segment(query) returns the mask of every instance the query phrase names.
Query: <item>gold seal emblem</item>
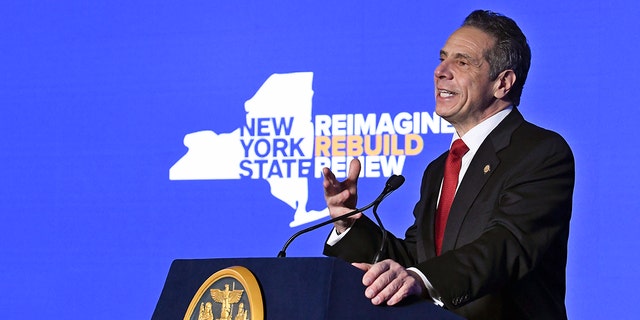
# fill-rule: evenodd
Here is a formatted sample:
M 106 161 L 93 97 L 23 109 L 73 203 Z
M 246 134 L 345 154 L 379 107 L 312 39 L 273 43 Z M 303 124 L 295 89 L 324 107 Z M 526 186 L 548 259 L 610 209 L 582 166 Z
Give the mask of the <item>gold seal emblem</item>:
M 218 271 L 208 278 L 201 286 L 192 299 L 183 320 L 260 320 L 264 319 L 264 313 L 262 295 L 257 280 L 251 272 L 244 267 L 239 266 L 235 266 Z

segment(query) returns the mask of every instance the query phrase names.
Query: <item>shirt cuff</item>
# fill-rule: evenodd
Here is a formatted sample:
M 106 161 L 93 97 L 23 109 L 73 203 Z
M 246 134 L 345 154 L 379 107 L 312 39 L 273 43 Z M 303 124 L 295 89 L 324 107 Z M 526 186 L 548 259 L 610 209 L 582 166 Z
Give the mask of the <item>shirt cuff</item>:
M 337 233 L 337 229 L 334 227 L 331 232 L 329 237 L 326 243 L 327 245 L 332 246 L 339 242 L 348 232 L 351 228 L 348 228 L 343 232 L 339 234 Z
M 419 275 L 425 285 L 425 286 L 430 297 L 433 301 L 435 305 L 442 307 L 444 306 L 444 304 L 440 295 L 437 291 L 428 280 L 424 274 L 418 269 L 414 267 L 410 267 L 406 269 L 414 272 Z

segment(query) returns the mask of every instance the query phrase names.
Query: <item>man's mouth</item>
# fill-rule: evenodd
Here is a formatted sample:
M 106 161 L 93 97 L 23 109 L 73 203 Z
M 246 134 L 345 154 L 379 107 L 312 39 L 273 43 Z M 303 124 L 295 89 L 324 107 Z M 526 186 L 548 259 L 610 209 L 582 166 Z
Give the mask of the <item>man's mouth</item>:
M 439 89 L 438 92 L 438 96 L 444 98 L 452 97 L 453 96 L 457 94 L 454 92 L 443 89 Z

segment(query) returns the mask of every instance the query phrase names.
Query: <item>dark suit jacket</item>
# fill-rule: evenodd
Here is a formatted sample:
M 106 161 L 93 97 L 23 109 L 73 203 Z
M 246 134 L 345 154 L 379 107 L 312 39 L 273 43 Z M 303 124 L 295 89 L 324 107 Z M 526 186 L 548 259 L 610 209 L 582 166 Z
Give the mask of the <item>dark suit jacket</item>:
M 436 257 L 434 246 L 434 218 L 447 152 L 428 165 L 423 176 L 419 201 L 414 208 L 415 223 L 406 231 L 404 240 L 391 235 L 385 256 L 405 265 L 418 268 L 440 294 L 445 307 L 470 319 L 566 319 L 565 300 L 565 274 L 567 255 L 567 247 L 574 181 L 574 160 L 570 148 L 561 136 L 525 121 L 519 111 L 515 109 L 492 131 L 479 148 L 461 182 L 451 209 L 444 235 L 442 255 Z M 348 261 L 370 262 L 381 242 L 381 232 L 370 219 L 363 217 L 356 222 L 344 238 L 334 246 L 325 246 L 325 254 L 340 257 Z

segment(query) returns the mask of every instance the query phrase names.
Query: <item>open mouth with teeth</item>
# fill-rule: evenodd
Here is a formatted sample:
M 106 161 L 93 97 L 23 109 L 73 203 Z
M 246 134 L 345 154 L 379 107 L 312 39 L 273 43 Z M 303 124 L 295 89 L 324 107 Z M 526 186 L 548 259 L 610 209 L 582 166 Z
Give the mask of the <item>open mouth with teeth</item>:
M 457 94 L 457 93 L 443 89 L 439 89 L 438 92 L 438 96 L 444 98 L 451 97 Z

